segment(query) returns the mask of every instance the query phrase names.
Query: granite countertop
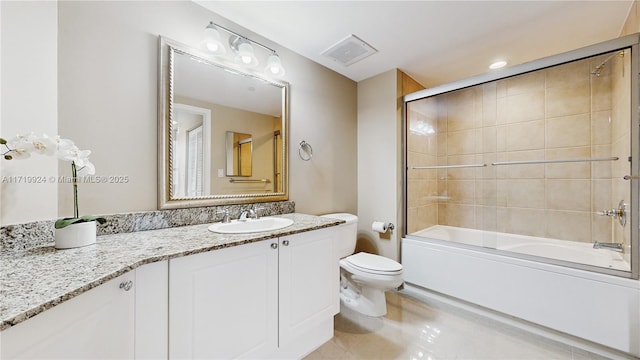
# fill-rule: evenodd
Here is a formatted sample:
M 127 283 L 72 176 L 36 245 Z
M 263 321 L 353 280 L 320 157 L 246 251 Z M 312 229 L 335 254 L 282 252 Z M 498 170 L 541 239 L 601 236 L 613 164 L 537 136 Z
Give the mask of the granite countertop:
M 95 245 L 79 248 L 63 250 L 55 250 L 52 244 L 19 251 L 13 250 L 0 252 L 0 331 L 6 329 L 140 266 L 145 264 L 179 257 L 303 232 L 338 225 L 344 221 L 314 216 L 294 213 L 277 216 L 295 220 L 293 225 L 276 231 L 244 234 L 219 234 L 208 231 L 209 224 L 186 226 L 165 229 L 144 231 L 99 236 Z

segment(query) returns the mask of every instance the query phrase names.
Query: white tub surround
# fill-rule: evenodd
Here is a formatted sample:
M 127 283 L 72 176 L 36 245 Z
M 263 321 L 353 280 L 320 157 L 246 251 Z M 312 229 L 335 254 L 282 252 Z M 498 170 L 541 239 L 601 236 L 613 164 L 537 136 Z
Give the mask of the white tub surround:
M 511 316 L 571 335 L 636 356 L 640 356 L 640 281 L 506 256 L 491 252 L 453 245 L 441 241 L 409 236 L 402 241 L 402 261 L 405 271 L 405 283 L 443 294 Z M 458 228 L 453 231 L 445 231 L 450 235 L 455 233 L 455 237 L 448 240 L 469 244 L 477 234 L 472 230 Z M 496 246 L 529 247 L 531 242 L 518 243 L 515 238 L 511 243 Z M 594 252 L 608 254 L 608 250 L 593 250 Z

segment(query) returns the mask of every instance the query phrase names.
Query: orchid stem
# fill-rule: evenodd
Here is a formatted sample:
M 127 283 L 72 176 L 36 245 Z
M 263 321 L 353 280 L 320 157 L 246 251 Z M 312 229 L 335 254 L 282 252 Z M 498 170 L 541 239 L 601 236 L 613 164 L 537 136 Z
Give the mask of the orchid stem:
M 2 156 L 6 155 L 12 151 L 12 150 L 6 143 L 4 144 L 3 144 L 6 149 L 6 151 L 4 153 L 0 154 Z
M 79 218 L 78 202 L 77 187 L 77 171 L 75 162 L 72 162 L 71 167 L 72 165 L 72 182 L 73 186 L 74 204 L 74 218 Z

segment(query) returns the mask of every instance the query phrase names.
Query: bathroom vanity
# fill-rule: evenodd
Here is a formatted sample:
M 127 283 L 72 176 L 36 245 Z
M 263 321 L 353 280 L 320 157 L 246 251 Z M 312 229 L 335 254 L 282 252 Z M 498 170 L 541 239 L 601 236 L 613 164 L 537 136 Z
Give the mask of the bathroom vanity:
M 83 359 L 107 358 L 114 359 L 153 358 L 166 358 L 167 303 L 166 299 L 167 283 L 167 260 L 144 265 L 81 294 L 12 327 L 0 332 L 0 359 L 45 359 L 49 358 L 66 359 L 70 358 Z
M 333 337 L 333 316 L 339 312 L 339 269 L 333 243 L 334 229 L 323 229 L 314 231 L 281 237 L 246 245 L 179 258 L 170 261 L 169 279 L 169 348 L 170 358 L 215 358 L 228 359 L 241 357 L 262 358 L 270 355 L 279 358 L 299 358 Z
M 333 317 L 339 310 L 339 267 L 335 249 L 335 227 L 341 221 L 300 214 L 281 215 L 295 220 L 292 226 L 275 231 L 247 234 L 216 234 L 207 230 L 207 224 L 99 237 L 96 246 L 60 251 L 43 247 L 14 253 L 0 252 L 0 270 L 3 274 L 0 315 L 0 358 L 114 358 L 123 359 L 146 358 L 300 358 L 333 337 Z

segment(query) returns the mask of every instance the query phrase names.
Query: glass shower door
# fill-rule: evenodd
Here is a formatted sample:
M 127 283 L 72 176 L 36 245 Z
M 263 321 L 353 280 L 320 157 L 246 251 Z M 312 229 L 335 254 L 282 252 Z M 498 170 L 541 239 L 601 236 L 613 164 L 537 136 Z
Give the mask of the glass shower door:
M 638 174 L 638 169 L 632 169 L 633 154 L 637 152 L 637 115 L 631 111 L 638 108 L 637 87 L 634 45 L 604 52 L 494 80 L 438 91 L 406 101 L 406 220 L 407 234 L 499 251 L 521 257 L 596 271 L 600 268 L 629 273 L 635 252 L 632 248 L 635 222 L 632 211 L 638 197 L 638 178 L 629 175 Z

